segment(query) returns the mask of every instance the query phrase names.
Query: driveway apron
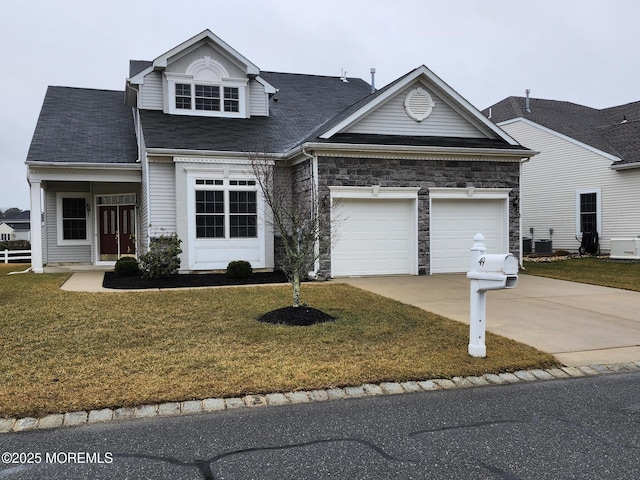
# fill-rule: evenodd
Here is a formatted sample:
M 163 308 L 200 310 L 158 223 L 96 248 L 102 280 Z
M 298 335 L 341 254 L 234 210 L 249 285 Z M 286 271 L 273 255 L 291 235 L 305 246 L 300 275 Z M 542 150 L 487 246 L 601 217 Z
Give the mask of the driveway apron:
M 516 288 L 488 292 L 486 328 L 492 332 L 527 344 L 554 355 L 562 363 L 569 366 L 631 362 L 640 360 L 640 293 L 521 274 Z M 460 322 L 469 323 L 469 309 L 470 283 L 465 274 L 440 274 L 428 276 L 410 276 L 343 278 L 339 281 L 400 301 Z M 489 355 L 492 347 L 488 341 L 487 350 Z

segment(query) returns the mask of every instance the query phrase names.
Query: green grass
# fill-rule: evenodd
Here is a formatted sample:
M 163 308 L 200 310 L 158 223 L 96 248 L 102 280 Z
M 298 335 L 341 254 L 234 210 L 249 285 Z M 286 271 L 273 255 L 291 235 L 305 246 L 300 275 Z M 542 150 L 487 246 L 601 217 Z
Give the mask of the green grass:
M 540 262 L 524 261 L 525 274 L 541 276 L 558 279 L 636 291 L 640 291 L 640 262 L 612 260 L 604 257 L 583 257 L 549 262 Z
M 336 317 L 337 321 L 308 327 L 290 327 L 259 323 L 254 319 L 270 310 L 290 304 L 290 287 L 272 286 L 142 292 L 98 293 L 67 292 L 59 289 L 68 274 L 39 274 L 5 275 L 10 270 L 21 270 L 25 266 L 0 266 L 0 416 L 40 416 L 51 413 L 194 399 L 337 387 L 374 382 L 440 378 L 533 368 L 542 368 L 557 364 L 552 356 L 511 340 L 488 333 L 486 342 L 491 345 L 486 358 L 473 358 L 467 354 L 469 331 L 466 325 L 336 282 L 303 285 L 303 301 Z

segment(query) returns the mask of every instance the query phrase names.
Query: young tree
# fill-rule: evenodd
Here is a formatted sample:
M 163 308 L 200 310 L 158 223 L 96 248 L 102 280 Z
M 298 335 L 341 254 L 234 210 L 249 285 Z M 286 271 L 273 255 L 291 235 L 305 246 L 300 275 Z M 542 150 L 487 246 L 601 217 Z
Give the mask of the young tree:
M 301 283 L 314 268 L 316 261 L 319 257 L 318 245 L 322 234 L 319 207 L 317 200 L 317 193 L 311 180 L 304 192 L 294 192 L 291 183 L 291 169 L 287 167 L 279 167 L 274 159 L 266 155 L 255 155 L 252 159 L 252 168 L 266 205 L 269 210 L 266 221 L 273 226 L 275 232 L 280 238 L 282 243 L 283 255 L 281 266 L 293 288 L 293 307 L 300 307 L 300 293 Z

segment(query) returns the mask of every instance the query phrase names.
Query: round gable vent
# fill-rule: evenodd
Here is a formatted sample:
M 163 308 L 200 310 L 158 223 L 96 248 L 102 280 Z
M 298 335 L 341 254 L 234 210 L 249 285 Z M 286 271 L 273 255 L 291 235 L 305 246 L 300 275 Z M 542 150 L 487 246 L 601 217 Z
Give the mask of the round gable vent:
M 411 91 L 406 95 L 404 103 L 405 111 L 409 117 L 419 122 L 427 118 L 432 112 L 435 105 L 433 100 L 429 93 L 420 87 L 418 87 Z

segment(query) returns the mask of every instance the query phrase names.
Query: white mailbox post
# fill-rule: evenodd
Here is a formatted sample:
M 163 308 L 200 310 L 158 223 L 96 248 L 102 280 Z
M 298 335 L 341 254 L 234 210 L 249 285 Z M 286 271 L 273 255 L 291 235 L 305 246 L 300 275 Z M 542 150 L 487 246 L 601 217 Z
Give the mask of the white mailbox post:
M 467 275 L 470 280 L 470 342 L 467 350 L 472 357 L 486 357 L 485 333 L 486 315 L 486 291 L 516 287 L 518 277 L 518 259 L 512 254 L 487 254 L 483 235 L 479 233 L 474 236 L 474 243 L 471 249 L 471 268 Z

